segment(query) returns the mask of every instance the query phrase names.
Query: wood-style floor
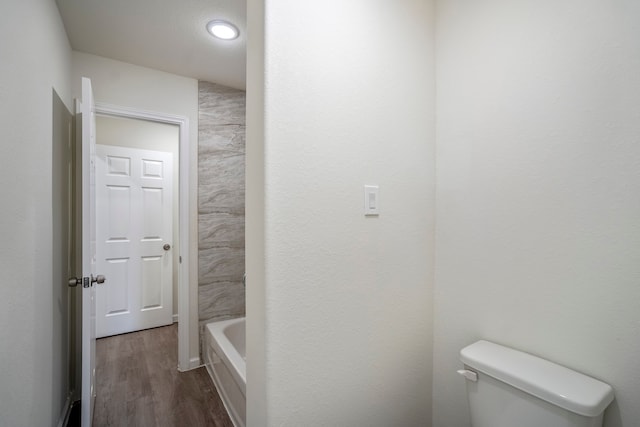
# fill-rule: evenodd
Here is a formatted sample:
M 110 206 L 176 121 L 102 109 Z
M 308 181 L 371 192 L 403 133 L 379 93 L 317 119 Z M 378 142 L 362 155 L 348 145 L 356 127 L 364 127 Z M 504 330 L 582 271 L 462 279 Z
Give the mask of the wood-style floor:
M 110 426 L 164 426 L 168 427 L 181 426 L 234 427 L 207 372 L 204 367 L 182 373 L 177 371 L 177 324 L 169 326 L 99 339 L 96 344 L 96 399 L 93 425 L 97 427 Z

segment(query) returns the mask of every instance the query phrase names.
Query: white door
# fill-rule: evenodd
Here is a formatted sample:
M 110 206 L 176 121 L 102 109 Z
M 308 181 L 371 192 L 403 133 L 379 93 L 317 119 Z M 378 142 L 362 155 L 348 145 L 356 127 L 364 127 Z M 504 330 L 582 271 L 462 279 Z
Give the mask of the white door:
M 173 275 L 171 246 L 173 233 L 172 214 L 173 194 L 173 158 L 172 153 L 97 144 L 96 196 L 97 200 L 97 266 L 109 279 L 109 286 L 97 288 L 97 336 L 102 337 L 171 324 L 173 320 Z
M 79 132 L 81 136 L 77 142 L 77 168 L 80 172 L 78 194 L 78 201 L 81 205 L 82 275 L 78 282 L 78 286 L 82 286 L 82 339 L 81 386 L 81 426 L 86 427 L 91 427 L 96 394 L 95 389 L 95 346 L 96 336 L 95 283 L 104 281 L 103 276 L 96 276 L 95 239 L 96 235 L 95 206 L 95 108 L 90 79 L 82 78 L 82 100 L 76 108 L 77 122 L 80 127 Z

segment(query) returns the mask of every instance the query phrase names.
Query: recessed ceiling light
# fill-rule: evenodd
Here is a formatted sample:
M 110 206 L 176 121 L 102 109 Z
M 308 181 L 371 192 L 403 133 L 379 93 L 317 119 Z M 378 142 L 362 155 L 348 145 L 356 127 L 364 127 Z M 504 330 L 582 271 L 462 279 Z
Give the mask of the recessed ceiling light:
M 220 20 L 213 20 L 208 23 L 206 27 L 209 33 L 213 35 L 214 37 L 225 40 L 232 40 L 238 37 L 239 31 L 237 27 L 230 23 L 226 21 Z

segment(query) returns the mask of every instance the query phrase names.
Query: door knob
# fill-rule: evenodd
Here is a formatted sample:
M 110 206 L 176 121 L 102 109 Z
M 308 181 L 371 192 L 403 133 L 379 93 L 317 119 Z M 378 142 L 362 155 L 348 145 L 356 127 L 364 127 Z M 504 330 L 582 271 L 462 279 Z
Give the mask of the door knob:
M 85 278 L 79 277 L 81 278 L 72 277 L 68 279 L 68 287 L 76 287 L 77 285 L 81 285 L 85 288 L 92 286 L 96 283 L 99 284 L 105 283 L 106 279 L 104 275 L 97 275 L 95 278 L 92 274 L 91 277 L 83 277 Z
M 163 249 L 166 251 L 170 250 L 171 247 L 170 244 L 167 243 L 163 245 Z

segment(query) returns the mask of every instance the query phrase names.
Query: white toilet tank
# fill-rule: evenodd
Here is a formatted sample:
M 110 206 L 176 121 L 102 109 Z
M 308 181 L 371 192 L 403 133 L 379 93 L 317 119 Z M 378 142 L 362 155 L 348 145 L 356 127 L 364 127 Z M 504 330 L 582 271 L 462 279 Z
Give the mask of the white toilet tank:
M 613 389 L 607 384 L 572 370 L 532 355 L 486 341 L 479 341 L 461 350 L 460 357 L 466 368 L 457 372 L 467 377 L 467 391 L 473 427 L 601 427 L 604 411 L 614 398 Z

